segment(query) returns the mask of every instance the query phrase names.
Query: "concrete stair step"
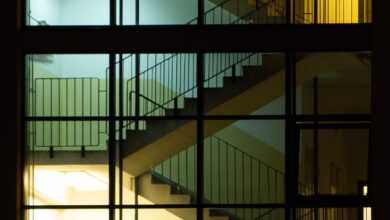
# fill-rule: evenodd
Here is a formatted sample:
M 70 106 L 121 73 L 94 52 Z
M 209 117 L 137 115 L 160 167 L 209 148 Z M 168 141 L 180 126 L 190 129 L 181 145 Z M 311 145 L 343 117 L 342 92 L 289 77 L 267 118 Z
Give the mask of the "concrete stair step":
M 152 175 L 150 174 L 145 174 L 138 178 L 139 192 L 140 194 L 152 202 L 156 204 L 190 204 L 191 200 L 191 196 L 184 194 L 172 194 L 171 191 L 171 185 L 162 183 L 156 183 L 153 179 Z
M 195 115 L 197 110 L 197 99 L 195 98 L 184 98 L 184 108 L 174 109 L 170 109 L 166 110 L 166 114 L 167 116 L 182 115 L 186 116 L 191 115 Z

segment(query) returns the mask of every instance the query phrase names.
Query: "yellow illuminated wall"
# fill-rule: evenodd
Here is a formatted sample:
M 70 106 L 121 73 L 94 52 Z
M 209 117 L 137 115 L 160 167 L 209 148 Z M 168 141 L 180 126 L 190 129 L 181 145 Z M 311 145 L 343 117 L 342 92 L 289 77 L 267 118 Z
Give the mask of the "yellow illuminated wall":
M 372 0 L 317 0 L 317 17 L 318 23 L 363 23 L 371 22 L 371 8 Z M 301 23 L 313 23 L 315 14 L 314 5 L 315 0 L 294 0 L 295 10 L 296 17 L 295 18 L 296 22 Z
M 26 168 L 32 171 L 33 175 L 26 177 L 29 183 L 26 188 L 26 204 L 35 206 L 44 205 L 108 205 L 108 165 L 36 165 Z M 26 213 L 26 220 L 93 220 L 108 220 L 108 209 L 103 208 L 101 209 L 29 209 Z M 162 219 L 171 220 L 179 220 L 181 219 L 165 209 L 148 209 L 139 212 L 139 219 L 148 220 Z M 129 183 L 124 181 L 123 191 L 125 204 L 133 204 L 134 192 Z M 134 210 L 126 208 L 123 212 L 123 220 L 131 220 L 135 219 Z M 153 204 L 152 202 L 139 195 L 139 202 L 142 204 Z M 128 180 L 131 178 L 124 172 L 124 179 Z M 118 215 L 115 219 L 119 219 Z
M 358 23 L 359 13 L 359 0 L 318 0 L 318 19 L 320 23 Z

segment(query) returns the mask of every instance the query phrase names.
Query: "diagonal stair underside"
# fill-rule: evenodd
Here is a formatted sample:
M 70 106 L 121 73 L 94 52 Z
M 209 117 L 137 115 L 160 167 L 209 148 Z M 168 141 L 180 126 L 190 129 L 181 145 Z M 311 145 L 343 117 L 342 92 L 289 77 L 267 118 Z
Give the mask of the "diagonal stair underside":
M 225 77 L 223 88 L 205 89 L 204 93 L 205 99 L 205 111 L 208 114 L 225 114 L 227 109 L 231 115 L 247 115 L 267 104 L 278 97 L 284 95 L 284 60 L 283 56 L 271 55 L 265 54 L 263 57 L 263 66 L 258 66 L 244 67 L 243 71 L 243 76 L 235 79 L 231 77 Z M 137 176 L 147 171 L 167 158 L 196 143 L 196 121 L 182 120 L 146 120 L 146 130 L 142 131 L 128 131 L 128 135 L 123 146 L 125 156 L 123 161 L 125 171 L 132 175 Z M 368 72 L 368 67 L 360 62 L 356 55 L 341 53 L 337 54 L 331 53 L 309 55 L 299 59 L 296 64 L 296 70 L 297 74 L 296 81 L 297 86 L 301 85 L 306 81 L 331 72 L 336 72 L 343 75 L 348 74 L 356 74 L 363 72 Z M 234 120 L 226 121 L 214 121 L 211 126 L 205 127 L 204 136 L 205 138 L 228 126 L 234 122 Z M 183 111 L 186 111 L 186 105 Z

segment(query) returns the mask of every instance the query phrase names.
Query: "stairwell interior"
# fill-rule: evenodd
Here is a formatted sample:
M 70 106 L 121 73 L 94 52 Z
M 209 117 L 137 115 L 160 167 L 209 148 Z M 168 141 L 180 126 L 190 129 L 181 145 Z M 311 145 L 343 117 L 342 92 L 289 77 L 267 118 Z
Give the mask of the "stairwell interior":
M 203 67 L 197 66 L 197 55 L 189 53 L 125 54 L 117 55 L 115 89 L 109 87 L 109 64 L 107 55 L 32 54 L 27 56 L 26 86 L 27 90 L 27 117 L 68 118 L 67 120 L 55 119 L 32 120 L 26 124 L 27 155 L 25 193 L 26 204 L 33 206 L 46 205 L 100 205 L 108 203 L 109 156 L 108 149 L 110 91 L 116 92 L 115 146 L 117 150 L 116 179 L 116 196 L 118 204 L 195 204 L 197 196 L 197 163 L 203 163 L 203 177 L 204 192 L 201 196 L 205 204 L 283 204 L 285 200 L 285 152 L 287 147 L 285 129 L 286 110 L 285 95 L 286 67 L 284 53 L 205 53 Z M 297 115 L 324 114 L 364 114 L 370 112 L 370 53 L 301 53 L 296 58 L 295 98 L 294 109 Z M 367 161 L 369 134 L 368 129 L 326 129 L 318 131 L 317 139 L 313 129 L 302 128 L 297 136 L 299 149 L 299 193 L 303 195 L 324 194 L 360 194 L 359 184 L 367 179 Z M 261 1 L 211 0 L 204 16 L 208 24 L 284 23 L 285 18 L 284 1 Z M 351 9 L 341 17 L 335 11 L 337 1 L 323 0 L 320 5 L 326 8 L 314 18 L 312 1 L 296 1 L 296 22 L 304 24 L 317 20 L 324 23 L 353 23 L 370 20 L 367 1 L 360 7 Z M 204 208 L 204 219 L 217 220 L 271 220 L 284 219 L 284 210 L 272 208 Z M 129 208 L 121 210 L 121 219 L 196 219 L 196 211 L 192 208 L 162 208 L 133 210 Z M 107 219 L 107 211 L 85 210 L 32 210 L 27 213 L 27 219 Z M 62 15 L 51 16 L 33 9 L 40 6 L 31 2 L 32 23 L 48 25 L 71 21 Z M 320 209 L 321 219 L 357 219 L 359 209 Z M 207 116 L 217 116 L 213 119 L 204 119 L 203 140 L 199 140 L 197 132 L 198 100 L 199 88 L 204 93 L 202 112 Z M 296 212 L 297 219 L 314 220 L 312 209 L 301 209 Z M 197 84 L 198 67 L 203 69 L 203 83 L 201 87 Z M 203 145 L 203 161 L 196 160 L 199 142 Z M 193 24 L 197 21 L 191 17 L 180 23 Z M 267 116 L 263 118 L 251 119 L 245 116 Z M 320 149 L 314 150 L 314 138 L 318 143 Z M 316 165 L 319 170 L 318 176 L 313 175 Z M 145 18 L 145 24 L 156 22 Z M 105 118 L 96 120 L 87 117 Z

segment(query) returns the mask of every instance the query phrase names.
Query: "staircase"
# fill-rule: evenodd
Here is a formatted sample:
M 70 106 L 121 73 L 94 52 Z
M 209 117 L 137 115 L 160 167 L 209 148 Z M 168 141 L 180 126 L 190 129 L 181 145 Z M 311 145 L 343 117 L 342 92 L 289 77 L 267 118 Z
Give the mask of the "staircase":
M 205 204 L 220 203 L 262 203 L 266 202 L 273 203 L 283 202 L 284 180 L 283 172 L 275 169 L 249 154 L 242 151 L 237 147 L 216 136 L 212 136 L 204 140 L 205 161 L 204 192 L 203 200 Z M 139 195 L 145 198 L 156 204 L 193 204 L 196 200 L 196 162 L 194 163 L 194 155 L 196 151 L 196 146 L 192 146 L 165 160 L 150 171 L 140 176 L 136 180 L 139 187 Z M 246 219 L 250 220 L 273 219 L 281 218 L 283 216 L 281 210 L 265 209 L 260 210 L 252 208 L 243 210 L 239 209 L 216 209 L 212 208 L 205 210 L 204 217 L 207 219 L 212 219 L 241 220 Z M 195 215 L 187 210 L 177 209 L 171 209 L 170 212 L 183 219 L 194 219 Z M 217 175 L 219 180 L 214 179 Z
M 136 122 L 130 121 L 125 124 L 126 135 L 124 140 L 116 143 L 122 150 L 124 172 L 138 178 L 139 194 L 156 204 L 189 204 L 193 202 L 196 188 L 195 184 L 190 186 L 187 179 L 184 183 L 166 175 L 161 167 L 167 159 L 187 152 L 190 147 L 196 145 L 196 121 L 186 119 L 180 120 L 165 120 L 149 119 L 141 122 L 142 126 L 136 126 Z M 211 62 L 219 67 L 215 69 L 206 69 L 204 84 L 204 113 L 212 115 L 247 115 L 269 103 L 276 98 L 284 95 L 285 57 L 277 54 L 244 53 L 246 54 L 234 54 L 230 57 L 222 54 L 217 58 L 225 61 L 218 64 Z M 197 114 L 197 85 L 185 86 L 177 92 L 168 94 L 161 100 L 156 100 L 146 93 L 138 94 L 134 92 L 134 78 L 127 80 L 126 96 L 127 100 L 126 116 L 134 116 L 133 107 L 133 98 L 140 99 L 145 106 L 138 116 L 188 116 Z M 268 22 L 272 19 L 276 23 L 283 23 L 285 19 L 283 7 L 277 5 L 276 1 L 264 2 L 256 6 L 248 5 L 244 13 L 233 7 L 235 0 L 228 0 L 222 2 L 205 13 L 206 23 L 211 24 L 244 24 Z M 296 80 L 297 87 L 316 76 L 335 70 L 334 67 L 341 67 L 336 70 L 343 74 L 351 74 L 342 68 L 346 63 L 353 64 L 354 72 L 360 72 L 368 67 L 361 62 L 367 58 L 342 54 L 336 55 L 318 54 L 314 55 L 297 56 L 296 66 L 298 74 Z M 98 150 L 87 150 L 88 156 L 81 161 L 78 152 L 67 151 L 55 152 L 62 160 L 51 160 L 46 156 L 47 152 L 43 152 L 35 154 L 37 163 L 46 164 L 60 163 L 65 164 L 82 163 L 91 164 L 105 163 L 107 156 L 106 151 Z M 264 212 L 256 211 L 249 217 L 238 210 L 220 209 L 206 209 L 204 215 L 207 220 L 225 220 L 248 219 L 252 220 L 277 219 L 272 216 L 279 211 L 270 209 Z M 157 81 L 162 78 L 152 76 L 160 71 L 167 75 L 166 66 L 172 63 L 181 63 L 184 58 L 180 55 L 171 55 L 140 73 L 140 77 Z M 238 153 L 257 166 L 260 171 L 264 167 L 277 177 L 275 182 L 275 188 L 268 190 L 279 190 L 275 194 L 282 193 L 276 182 L 283 183 L 283 173 L 242 152 Z M 218 131 L 232 124 L 234 120 L 228 121 L 216 121 L 212 125 L 205 128 L 204 135 L 206 139 L 215 139 L 214 134 Z M 183 219 L 194 219 L 194 213 L 181 209 L 168 209 L 174 214 Z M 204 196 L 205 202 L 215 203 L 222 202 L 214 198 L 214 193 L 209 194 Z M 254 189 L 251 184 L 249 196 L 256 195 L 260 201 L 260 194 L 262 190 Z M 222 8 L 239 17 L 231 16 L 225 17 L 221 14 Z M 247 200 L 246 196 L 242 196 L 241 201 L 254 202 L 253 198 Z M 153 86 L 145 90 L 154 93 L 158 92 Z M 259 180 L 246 182 L 255 185 L 261 185 Z M 267 199 L 274 202 L 281 201 L 282 197 Z M 238 191 L 243 192 L 246 187 L 244 183 Z M 235 149 L 230 144 L 226 144 L 227 149 Z M 184 75 L 190 75 L 188 70 L 184 70 Z M 195 19 L 188 22 L 188 24 L 195 23 Z M 189 81 L 188 77 L 182 81 Z M 270 183 L 263 187 L 268 188 Z M 180 166 L 172 168 L 180 169 Z M 211 185 L 209 190 L 214 189 Z M 230 199 L 228 194 L 225 198 Z
M 126 171 L 135 176 L 140 175 L 152 166 L 157 164 L 166 158 L 177 153 L 185 148 L 194 144 L 196 139 L 196 122 L 189 120 L 165 120 L 163 121 L 152 119 L 145 121 L 146 127 L 142 130 L 128 129 L 126 138 L 122 145 L 124 150 L 123 154 L 128 155 L 124 160 Z M 225 71 L 213 75 L 205 80 L 205 85 L 220 74 L 223 76 L 223 86 L 218 88 L 205 88 L 204 91 L 205 102 L 204 107 L 204 113 L 213 113 L 221 110 L 221 105 L 226 104 L 234 97 L 238 97 L 246 91 L 260 83 L 266 84 L 270 87 L 277 86 L 278 79 L 271 80 L 271 74 L 283 70 L 283 59 L 280 55 L 266 54 L 262 55 L 258 54 L 248 54 L 240 63 L 255 57 L 259 61 L 262 57 L 263 65 L 243 66 L 243 73 L 224 76 Z M 148 112 L 161 111 L 163 107 L 163 115 L 196 115 L 196 98 L 184 98 L 184 104 L 183 108 L 173 109 L 159 105 L 153 110 Z M 208 129 L 206 137 L 226 126 L 234 122 L 232 121 L 226 121 L 213 128 Z M 276 97 L 267 97 L 266 99 L 258 100 L 255 106 L 263 105 L 270 101 Z M 233 69 L 232 73 L 238 64 L 229 65 L 229 69 Z M 173 100 L 168 100 L 166 106 Z M 251 108 L 245 111 L 247 111 L 256 110 Z M 241 111 L 241 114 L 246 114 L 246 112 Z M 276 93 L 281 95 L 282 91 Z M 143 156 L 147 153 L 148 157 Z M 130 165 L 137 164 L 137 166 Z
M 205 103 L 204 112 L 207 114 L 223 115 L 227 112 L 232 115 L 242 115 L 249 114 L 275 99 L 283 95 L 284 89 L 280 82 L 283 82 L 284 74 L 284 60 L 282 56 L 271 54 L 255 55 L 249 55 L 247 56 L 262 56 L 262 65 L 242 66 L 242 74 L 239 76 L 224 76 L 223 81 L 223 87 L 219 88 L 206 88 L 204 91 Z M 162 120 L 150 119 L 145 122 L 146 126 L 144 130 L 135 130 L 131 129 L 127 130 L 127 136 L 123 143 L 122 147 L 124 151 L 124 166 L 126 171 L 132 175 L 137 176 L 143 173 L 162 161 L 167 158 L 194 144 L 196 139 L 196 122 L 188 120 Z M 331 71 L 337 71 L 341 74 L 356 74 L 368 71 L 368 66 L 363 64 L 358 57 L 347 54 L 314 54 L 316 55 L 299 56 L 296 65 L 298 74 L 296 80 L 297 86 L 301 86 L 304 82 L 317 76 L 323 75 Z M 182 109 L 170 109 L 166 106 L 162 114 L 172 115 L 174 111 L 179 115 L 184 115 L 195 114 L 195 99 L 191 98 L 184 98 L 184 105 Z M 215 121 L 212 126 L 206 126 L 204 136 L 207 137 L 235 122 L 234 121 Z M 351 64 L 355 64 L 347 70 L 341 67 L 346 65 L 351 66 Z M 167 103 L 174 101 L 174 99 L 170 99 Z M 158 111 L 161 111 L 161 107 L 157 107 Z M 259 94 L 268 94 L 260 97 Z M 321 68 L 321 72 L 317 71 Z

